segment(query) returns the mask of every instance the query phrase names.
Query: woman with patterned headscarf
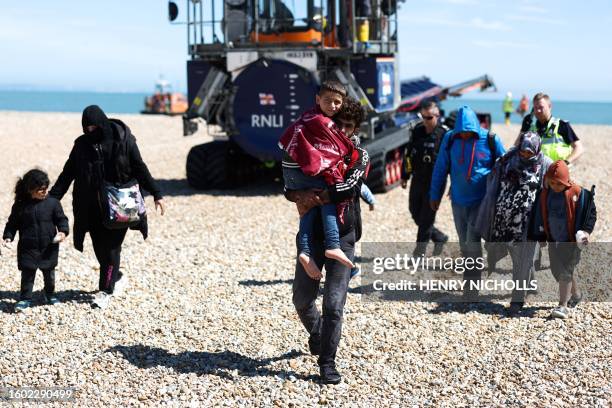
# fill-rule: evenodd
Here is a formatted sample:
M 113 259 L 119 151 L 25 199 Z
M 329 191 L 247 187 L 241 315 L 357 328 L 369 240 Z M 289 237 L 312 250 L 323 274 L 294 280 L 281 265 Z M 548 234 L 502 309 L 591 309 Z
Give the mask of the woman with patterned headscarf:
M 536 198 L 543 185 L 543 178 L 552 161 L 541 152 L 541 138 L 534 132 L 524 132 L 519 137 L 519 143 L 508 151 L 498 162 L 495 169 L 498 173 L 499 181 L 495 203 L 495 209 L 491 227 L 491 242 L 504 243 L 511 256 L 513 264 L 513 280 L 527 287 L 527 282 L 532 274 L 536 243 L 527 239 L 530 219 Z M 525 290 L 513 290 L 510 312 L 516 314 L 523 306 L 525 294 Z
M 500 181 L 496 202 L 492 229 L 492 237 L 494 242 L 525 242 L 530 214 L 538 192 L 542 185 L 543 177 L 552 161 L 541 152 L 541 138 L 534 132 L 525 132 L 520 135 L 519 146 L 509 150 L 499 163 Z

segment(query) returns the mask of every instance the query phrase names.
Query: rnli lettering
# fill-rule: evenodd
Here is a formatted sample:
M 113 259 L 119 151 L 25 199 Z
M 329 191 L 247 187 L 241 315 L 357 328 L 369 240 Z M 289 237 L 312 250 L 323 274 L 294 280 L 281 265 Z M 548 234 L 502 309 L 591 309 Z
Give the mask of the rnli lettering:
M 264 128 L 264 127 L 275 128 L 284 128 L 283 119 L 283 115 L 277 115 L 271 114 L 267 115 L 259 114 L 261 115 L 253 114 L 251 117 L 251 127 Z

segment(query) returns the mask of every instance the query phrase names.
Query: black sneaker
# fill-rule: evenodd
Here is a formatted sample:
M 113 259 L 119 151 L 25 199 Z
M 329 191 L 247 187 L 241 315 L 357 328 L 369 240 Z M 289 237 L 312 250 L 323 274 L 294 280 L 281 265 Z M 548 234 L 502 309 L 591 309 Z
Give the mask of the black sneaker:
M 442 252 L 445 244 L 448 242 L 449 238 L 446 234 L 444 238 L 442 241 L 434 243 L 434 248 L 432 254 L 434 256 L 439 256 Z
M 55 305 L 59 303 L 59 299 L 56 297 L 52 295 L 47 296 L 49 295 L 44 294 L 44 300 L 47 305 Z
M 19 300 L 15 305 L 14 309 L 15 313 L 20 313 L 25 311 L 26 309 L 31 307 L 32 306 L 32 302 L 29 300 Z
M 508 315 L 513 316 L 518 315 L 521 311 L 525 303 L 521 302 L 511 302 L 509 308 L 508 306 L 507 311 Z
M 582 300 L 584 295 L 580 294 L 581 295 L 577 296 L 572 295 L 569 300 L 568 303 L 568 307 L 571 308 L 575 308 Z
M 341 383 L 341 376 L 334 366 L 326 366 L 320 366 L 320 380 L 321 384 L 333 384 L 333 385 Z
M 472 289 L 468 287 L 469 283 L 468 281 L 463 291 L 462 300 L 462 302 L 469 303 L 473 303 L 478 302 L 479 298 L 479 291 L 476 289 Z
M 487 259 L 487 264 L 488 276 L 489 276 L 495 272 L 496 268 L 496 262 L 495 262 L 491 260 Z
M 427 243 L 419 242 L 417 242 L 414 251 L 413 249 L 412 257 L 413 259 L 417 259 L 425 256 L 427 249 Z
M 320 355 L 321 351 L 321 340 L 320 335 L 311 335 L 309 338 L 308 342 L 309 350 L 312 355 Z

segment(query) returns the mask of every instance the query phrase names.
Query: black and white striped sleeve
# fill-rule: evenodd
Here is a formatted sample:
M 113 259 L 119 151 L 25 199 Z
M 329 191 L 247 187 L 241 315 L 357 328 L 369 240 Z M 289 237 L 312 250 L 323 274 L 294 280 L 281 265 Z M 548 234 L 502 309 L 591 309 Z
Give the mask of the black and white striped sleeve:
M 354 166 L 347 171 L 344 181 L 333 185 L 329 187 L 330 200 L 335 203 L 354 198 L 360 194 L 362 181 L 365 181 L 369 164 L 369 156 L 366 150 L 359 147 L 357 149 L 359 156 Z

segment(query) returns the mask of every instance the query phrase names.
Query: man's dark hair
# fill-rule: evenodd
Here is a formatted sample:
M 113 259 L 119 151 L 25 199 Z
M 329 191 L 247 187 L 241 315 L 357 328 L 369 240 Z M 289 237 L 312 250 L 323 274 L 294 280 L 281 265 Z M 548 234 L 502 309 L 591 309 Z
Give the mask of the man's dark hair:
M 339 112 L 337 116 L 340 118 L 347 120 L 353 121 L 358 128 L 365 119 L 365 112 L 360 102 L 355 99 L 351 97 L 346 97 Z
M 420 106 L 420 110 L 428 110 L 434 107 L 440 109 L 435 101 L 430 99 L 431 100 L 426 100 L 422 102 Z
M 347 95 L 347 93 L 345 88 L 343 84 L 338 81 L 334 80 L 327 80 L 322 83 L 319 91 L 319 95 L 321 95 L 325 92 L 332 92 L 340 94 L 344 99 Z

